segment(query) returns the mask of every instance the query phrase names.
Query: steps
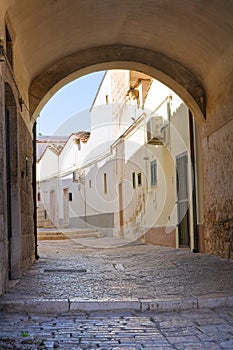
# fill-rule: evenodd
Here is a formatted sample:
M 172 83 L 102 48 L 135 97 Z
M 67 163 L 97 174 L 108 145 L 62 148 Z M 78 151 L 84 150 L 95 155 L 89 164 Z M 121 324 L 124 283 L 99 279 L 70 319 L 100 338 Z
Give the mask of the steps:
M 65 232 L 63 232 L 64 236 L 69 239 L 87 238 L 100 238 L 104 236 L 103 233 L 98 231 L 94 229 L 80 229 L 80 230 Z
M 62 240 L 67 238 L 63 235 L 62 231 L 54 229 L 38 229 L 37 232 L 37 240 Z
M 104 236 L 103 233 L 98 231 L 94 229 L 85 229 L 67 228 L 63 228 L 59 229 L 55 228 L 51 228 L 47 229 L 43 228 L 38 228 L 37 235 L 37 239 L 40 240 L 59 240 L 68 239 L 89 238 L 100 238 Z

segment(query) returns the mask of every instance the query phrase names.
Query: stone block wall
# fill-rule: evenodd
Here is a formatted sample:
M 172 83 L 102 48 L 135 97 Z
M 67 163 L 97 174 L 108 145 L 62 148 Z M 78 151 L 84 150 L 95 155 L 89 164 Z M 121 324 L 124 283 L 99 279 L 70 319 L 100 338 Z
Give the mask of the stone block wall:
M 5 151 L 4 138 L 5 140 L 4 131 L 4 118 L 1 117 L 0 120 L 0 295 L 5 292 L 6 288 L 7 263 L 6 258 L 7 260 L 6 251 L 6 241 L 5 232 L 6 228 L 5 223 L 5 212 L 4 214 L 5 208 L 5 171 L 4 173 L 5 165 Z M 0 114 L 2 117 L 4 110 L 4 106 L 3 95 L 4 97 L 3 89 L 2 78 L 0 73 Z
M 205 244 L 206 252 L 233 259 L 233 120 L 231 120 L 204 140 L 203 145 L 204 166 L 205 208 L 205 215 L 204 219 L 205 223 Z
M 35 250 L 35 242 L 34 231 L 33 212 L 34 209 L 33 204 L 33 198 L 32 175 L 32 164 L 33 160 L 32 151 L 32 134 L 28 129 L 23 119 L 19 117 L 19 132 L 20 162 L 21 182 L 20 186 L 21 208 L 21 224 L 22 254 L 22 271 L 24 271 L 31 266 L 35 258 L 34 254 Z

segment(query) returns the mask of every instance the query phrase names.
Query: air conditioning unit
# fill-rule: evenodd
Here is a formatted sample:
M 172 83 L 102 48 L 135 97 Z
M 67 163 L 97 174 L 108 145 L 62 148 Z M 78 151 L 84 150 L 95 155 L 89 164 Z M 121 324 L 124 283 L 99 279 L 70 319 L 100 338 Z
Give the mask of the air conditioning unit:
M 81 170 L 75 170 L 73 173 L 73 182 L 80 183 L 82 182 L 82 175 L 80 171 Z
M 159 116 L 153 116 L 155 117 L 150 117 L 150 118 L 147 123 L 147 142 L 148 144 L 157 145 L 162 145 L 165 141 L 165 128 L 164 121 L 163 117 Z

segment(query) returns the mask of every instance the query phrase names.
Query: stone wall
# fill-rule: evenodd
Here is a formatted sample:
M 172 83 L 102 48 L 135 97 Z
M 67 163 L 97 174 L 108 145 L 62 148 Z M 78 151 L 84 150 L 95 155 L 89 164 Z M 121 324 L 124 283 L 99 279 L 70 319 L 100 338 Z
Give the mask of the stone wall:
M 205 223 L 205 247 L 207 252 L 227 258 L 233 258 L 233 120 L 231 120 L 208 137 L 203 140 L 204 172 L 205 202 L 205 215 L 204 219 Z
M 35 239 L 34 234 L 33 211 L 33 199 L 32 176 L 32 163 L 33 159 L 32 154 L 32 135 L 29 131 L 25 123 L 21 117 L 19 120 L 19 136 L 20 158 L 21 184 L 20 183 L 21 195 L 21 226 L 22 248 L 22 270 L 24 271 L 31 266 L 35 258 Z
M 0 295 L 6 291 L 7 271 L 8 267 L 7 260 L 6 235 L 5 237 L 6 227 L 5 220 L 6 218 L 5 213 L 6 215 L 5 208 L 5 171 L 4 173 L 5 165 L 5 131 L 4 127 L 5 127 L 4 119 L 2 116 L 0 119 Z M 4 114 L 4 96 L 2 78 L 0 73 L 0 115 L 3 116 Z

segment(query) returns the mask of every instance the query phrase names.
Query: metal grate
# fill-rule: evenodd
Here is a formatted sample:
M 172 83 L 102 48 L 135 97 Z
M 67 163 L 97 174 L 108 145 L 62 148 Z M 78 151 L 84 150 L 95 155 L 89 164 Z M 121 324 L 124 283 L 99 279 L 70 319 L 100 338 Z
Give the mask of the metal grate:
M 85 273 L 88 271 L 85 269 L 45 269 L 44 272 L 47 273 Z

